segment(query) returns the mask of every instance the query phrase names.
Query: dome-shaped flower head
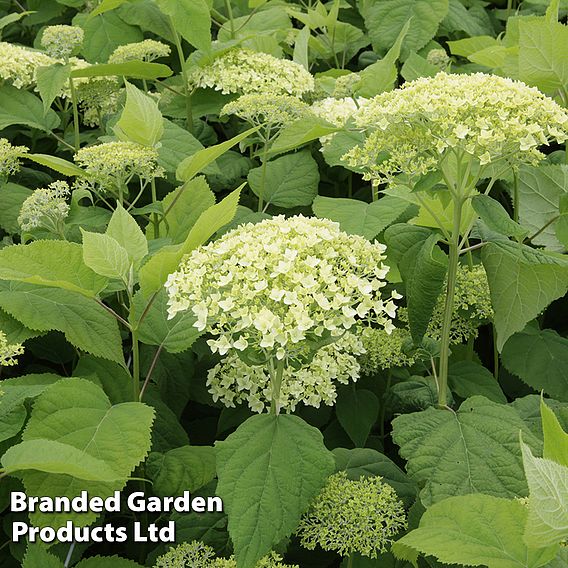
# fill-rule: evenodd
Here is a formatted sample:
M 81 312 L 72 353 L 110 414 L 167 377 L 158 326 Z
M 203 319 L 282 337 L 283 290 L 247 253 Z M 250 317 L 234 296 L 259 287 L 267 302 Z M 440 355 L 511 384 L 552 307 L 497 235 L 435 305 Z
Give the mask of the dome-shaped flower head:
M 70 195 L 70 189 L 68 184 L 63 181 L 57 181 L 52 183 L 46 188 L 37 189 L 23 202 L 18 219 L 18 223 L 24 232 L 31 231 L 35 229 L 43 229 L 61 235 L 64 233 L 64 222 L 69 213 L 70 209 L 68 202 Z
M 17 364 L 17 360 L 16 357 L 24 353 L 24 349 L 22 345 L 18 343 L 12 344 L 8 343 L 7 335 L 2 331 L 0 331 L 0 366 L 13 366 Z
M 62 25 L 53 25 L 45 28 L 41 38 L 41 43 L 48 55 L 57 59 L 61 59 L 66 60 L 81 47 L 84 39 L 84 32 L 82 28 L 76 26 Z
M 109 58 L 109 63 L 123 63 L 134 60 L 150 62 L 162 57 L 166 57 L 170 54 L 171 49 L 168 45 L 158 41 L 150 39 L 147 39 L 140 42 L 130 43 L 123 45 L 117 47 Z
M 368 179 L 388 181 L 401 172 L 414 179 L 439 168 L 446 160 L 471 161 L 473 169 L 490 165 L 503 169 L 523 163 L 536 164 L 544 157 L 538 148 L 552 141 L 563 143 L 568 137 L 568 112 L 536 89 L 510 79 L 481 73 L 452 75 L 440 71 L 435 77 L 421 78 L 405 84 L 400 88 L 374 97 L 355 114 L 355 123 L 368 134 L 365 142 L 349 151 L 343 158 L 352 166 L 364 168 Z
M 373 558 L 384 552 L 397 534 L 407 526 L 404 508 L 395 491 L 391 486 L 383 482 L 381 477 L 362 477 L 358 480 L 349 480 L 345 471 L 341 471 L 331 476 L 322 491 L 315 499 L 301 520 L 297 532 L 303 547 L 313 550 L 318 545 L 325 550 L 334 550 L 344 557 L 357 553 Z
M 259 365 L 271 359 L 284 360 L 301 359 L 306 348 L 336 340 L 361 319 L 372 320 L 390 330 L 396 309 L 392 297 L 383 297 L 381 292 L 388 269 L 384 264 L 386 246 L 341 231 L 337 223 L 325 219 L 309 218 L 299 215 L 288 218 L 280 216 L 254 224 L 250 223 L 239 226 L 208 245 L 196 249 L 183 260 L 178 271 L 170 275 L 166 283 L 169 299 L 168 310 L 170 318 L 180 311 L 191 310 L 197 318 L 195 326 L 214 335 L 208 342 L 212 351 L 224 355 L 235 349 Z
M 39 67 L 53 65 L 57 61 L 44 53 L 20 46 L 5 42 L 0 42 L 0 79 L 8 81 L 15 87 L 21 89 L 27 88 L 35 84 L 36 78 L 36 72 Z
M 191 542 L 185 542 L 175 547 L 170 548 L 168 552 L 158 558 L 153 568 L 211 568 L 215 556 L 215 552 L 213 548 L 199 541 L 193 541 Z
M 257 93 L 279 95 L 286 94 L 299 97 L 314 89 L 314 78 L 304 67 L 292 61 L 278 58 L 266 53 L 258 52 L 243 48 L 236 48 L 228 51 L 215 59 L 210 65 L 196 68 L 189 77 L 190 88 L 213 88 L 225 94 L 232 93 L 239 93 L 244 94 Z
M 300 568 L 296 565 L 290 565 L 282 563 L 282 557 L 274 552 L 270 552 L 270 553 L 258 561 L 254 568 Z M 211 564 L 211 568 L 237 568 L 237 564 L 233 555 L 229 558 L 216 558 Z
M 0 182 L 4 181 L 11 175 L 17 172 L 20 167 L 20 158 L 24 156 L 28 152 L 28 148 L 24 146 L 14 146 L 5 138 L 0 138 Z

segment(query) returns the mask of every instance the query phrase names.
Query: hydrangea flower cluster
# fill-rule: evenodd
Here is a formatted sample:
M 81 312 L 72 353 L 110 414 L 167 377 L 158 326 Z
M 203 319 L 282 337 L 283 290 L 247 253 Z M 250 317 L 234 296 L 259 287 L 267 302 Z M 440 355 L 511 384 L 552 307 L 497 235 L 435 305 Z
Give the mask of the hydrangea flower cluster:
M 70 207 L 67 201 L 70 195 L 70 189 L 68 184 L 63 181 L 57 181 L 52 183 L 46 188 L 37 189 L 23 202 L 18 218 L 18 222 L 23 232 L 35 229 L 43 229 L 61 235 L 63 234 L 64 222 L 69 213 Z
M 299 369 L 285 368 L 283 374 L 279 397 L 280 407 L 289 412 L 293 412 L 299 402 L 318 408 L 320 404 L 333 405 L 337 399 L 336 383 L 346 384 L 351 380 L 356 381 L 360 373 L 360 366 L 356 357 L 365 351 L 357 334 L 346 332 L 337 341 L 319 349 L 308 364 Z M 264 366 L 252 366 L 242 361 L 236 353 L 231 353 L 208 372 L 207 385 L 214 401 L 220 400 L 225 406 L 232 407 L 246 400 L 252 412 L 263 412 L 273 398 L 271 378 L 269 370 Z
M 15 87 L 21 89 L 27 88 L 35 84 L 36 78 L 36 72 L 39 67 L 53 65 L 57 61 L 44 53 L 20 46 L 5 42 L 0 42 L 0 79 L 8 81 Z
M 0 138 L 0 182 L 4 181 L 11 175 L 15 173 L 19 170 L 20 164 L 19 160 L 28 152 L 28 148 L 24 146 L 14 146 L 5 138 Z
M 149 181 L 164 174 L 162 170 L 157 164 L 158 153 L 154 148 L 146 147 L 133 142 L 123 141 L 113 141 L 80 149 L 75 155 L 75 161 L 86 170 L 86 180 L 91 187 L 95 187 L 102 192 L 120 193 L 133 178 L 137 177 L 145 181 Z
M 83 113 L 83 121 L 86 125 L 93 126 L 99 126 L 103 116 L 115 113 L 118 109 L 120 95 L 123 89 L 119 80 L 115 77 L 92 77 L 90 78 L 82 78 L 74 80 L 80 108 Z M 89 66 L 85 61 L 72 59 L 72 64 L 75 68 Z
M 397 534 L 407 526 L 404 508 L 395 491 L 391 486 L 383 482 L 381 476 L 369 477 L 362 476 L 359 480 L 349 480 L 345 471 L 331 475 L 326 485 L 310 506 L 309 510 L 303 517 L 297 530 L 303 547 L 313 550 L 317 544 L 325 550 L 334 550 L 344 557 L 357 553 L 373 558 L 384 552 Z
M 53 25 L 45 28 L 42 35 L 41 43 L 48 55 L 57 59 L 68 60 L 70 56 L 80 48 L 84 39 L 84 32 L 82 28 L 76 26 L 62 25 Z
M 220 115 L 235 115 L 254 126 L 261 125 L 270 125 L 270 128 L 280 128 L 298 119 L 309 115 L 310 111 L 310 107 L 305 103 L 293 96 L 287 95 L 271 95 L 260 93 L 242 95 L 237 99 L 225 105 L 222 109 Z
M 195 325 L 199 330 L 206 330 L 215 337 L 207 342 L 212 351 L 224 355 L 233 349 L 241 352 L 253 350 L 260 364 L 274 357 L 278 360 L 301 355 L 308 341 L 335 340 L 362 318 L 370 319 L 390 330 L 396 309 L 393 299 L 401 296 L 382 298 L 381 292 L 388 269 L 383 263 L 385 246 L 341 231 L 337 223 L 325 219 L 309 218 L 300 215 L 288 218 L 280 216 L 254 224 L 250 223 L 239 226 L 216 241 L 193 251 L 183 261 L 178 271 L 170 275 L 166 283 L 169 296 L 168 313 L 171 318 L 178 312 L 191 309 L 197 318 Z
M 426 57 L 427 62 L 443 70 L 447 68 L 450 62 L 450 58 L 445 50 L 441 48 L 437 48 L 429 51 Z
M 343 127 L 356 111 L 369 100 L 361 97 L 356 99 L 352 97 L 348 97 L 338 98 L 328 97 L 315 102 L 311 105 L 311 111 L 317 116 L 326 120 L 335 126 L 339 127 Z
M 373 98 L 354 115 L 356 125 L 367 131 L 368 135 L 364 143 L 355 147 L 344 156 L 344 160 L 353 167 L 364 168 L 367 179 L 390 181 L 396 174 L 403 173 L 417 178 L 438 168 L 444 157 L 452 152 L 460 152 L 477 161 L 481 167 L 501 160 L 513 168 L 523 163 L 535 164 L 545 156 L 537 149 L 552 140 L 562 143 L 568 138 L 568 112 L 537 89 L 507 78 L 479 73 L 468 75 L 450 75 L 440 71 L 435 77 L 421 78 L 407 83 L 394 91 L 383 93 Z
M 109 63 L 117 64 L 135 60 L 150 62 L 162 57 L 167 57 L 171 52 L 171 48 L 162 42 L 150 39 L 147 39 L 140 42 L 130 43 L 123 45 L 117 47 L 109 58 Z
M 347 73 L 349 74 L 342 75 L 336 79 L 333 92 L 332 94 L 334 98 L 339 98 L 352 97 L 354 93 L 354 89 L 361 79 L 361 76 L 357 73 Z
M 216 59 L 208 66 L 196 68 L 190 75 L 189 82 L 191 88 L 213 88 L 225 94 L 234 93 L 248 94 L 253 93 L 260 93 L 274 95 L 281 95 L 286 94 L 299 97 L 314 89 L 315 85 L 313 76 L 300 65 L 292 61 L 277 58 L 269 54 L 258 52 L 243 48 L 235 48 L 226 52 Z
M 21 344 L 17 343 L 13 344 L 9 344 L 6 334 L 0 330 L 0 366 L 13 366 L 18 363 L 16 357 L 24 353 L 24 348 Z
M 359 359 L 362 373 L 367 375 L 371 375 L 375 374 L 381 370 L 389 369 L 393 367 L 404 367 L 413 365 L 415 361 L 411 355 L 405 353 L 405 348 L 411 340 L 411 336 L 407 327 L 395 328 L 390 335 L 386 334 L 384 329 L 369 327 L 365 327 L 361 333 L 361 340 L 364 347 L 364 352 Z

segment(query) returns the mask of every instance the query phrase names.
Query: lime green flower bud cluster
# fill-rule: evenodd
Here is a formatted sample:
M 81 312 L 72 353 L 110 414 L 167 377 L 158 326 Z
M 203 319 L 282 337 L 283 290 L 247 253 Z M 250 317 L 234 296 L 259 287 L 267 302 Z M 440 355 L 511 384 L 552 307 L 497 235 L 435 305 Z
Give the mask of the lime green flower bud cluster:
M 334 98 L 339 98 L 352 97 L 354 93 L 354 89 L 361 79 L 361 76 L 357 73 L 348 73 L 350 74 L 343 75 L 337 78 L 335 82 L 334 89 L 332 94 Z
M 264 126 L 268 125 L 272 128 L 279 128 L 286 125 L 295 120 L 308 116 L 310 113 L 310 107 L 305 103 L 293 96 L 287 95 L 274 95 L 255 93 L 251 94 L 243 95 L 237 99 L 225 105 L 221 111 L 221 116 L 226 115 L 235 115 L 255 126 L 259 125 Z
M 446 69 L 450 62 L 450 58 L 445 50 L 441 48 L 433 49 L 429 51 L 426 57 L 427 62 L 443 70 Z
M 369 327 L 365 327 L 361 333 L 361 339 L 365 352 L 359 359 L 361 367 L 362 373 L 368 375 L 372 375 L 381 370 L 388 369 L 394 367 L 404 367 L 413 365 L 415 361 L 413 357 L 405 353 L 405 348 L 411 338 L 408 328 L 395 328 L 390 335 L 386 333 L 384 329 Z
M 298 403 L 319 408 L 320 404 L 333 405 L 337 399 L 336 383 L 346 384 L 351 380 L 356 381 L 360 372 L 360 366 L 356 357 L 363 353 L 363 346 L 358 335 L 347 331 L 343 336 L 333 343 L 319 349 L 308 364 L 298 369 L 287 366 L 284 370 L 279 396 L 280 408 L 293 413 Z M 207 384 L 214 401 L 220 400 L 225 406 L 232 407 L 244 401 L 248 402 L 249 408 L 254 412 L 263 412 L 273 398 L 271 376 L 266 366 L 251 366 L 242 361 L 236 353 L 231 353 L 209 371 Z
M 140 42 L 130 43 L 123 45 L 117 47 L 109 58 L 109 63 L 123 63 L 134 60 L 150 62 L 162 57 L 167 57 L 171 52 L 171 48 L 162 42 L 150 39 L 147 39 Z
M 20 158 L 24 156 L 28 152 L 28 148 L 24 146 L 14 146 L 5 138 L 0 138 L 0 182 L 5 181 L 7 177 L 17 172 L 20 167 Z
M 18 343 L 13 344 L 9 344 L 6 334 L 0 330 L 0 366 L 13 366 L 17 364 L 17 360 L 16 357 L 24 353 L 24 349 L 22 345 Z
M 58 234 L 62 234 L 64 222 L 70 211 L 70 207 L 67 201 L 70 195 L 70 189 L 68 184 L 63 181 L 57 181 L 52 183 L 46 188 L 36 189 L 23 203 L 18 218 L 18 222 L 22 231 L 30 231 L 36 229 L 43 229 Z
M 283 564 L 281 556 L 271 551 L 271 553 L 259 560 L 255 567 L 256 568 L 300 568 L 296 565 Z M 237 563 L 232 555 L 229 559 L 222 558 L 218 558 L 211 564 L 211 568 L 237 568 Z
M 5 42 L 0 42 L 0 80 L 8 81 L 15 87 L 21 89 L 27 88 L 35 84 L 36 80 L 36 72 L 39 67 L 53 65 L 57 61 L 44 53 L 20 46 Z
M 237 48 L 228 51 L 216 59 L 208 66 L 197 68 L 190 74 L 189 83 L 191 88 L 213 88 L 225 94 L 232 93 L 240 93 L 244 94 L 259 93 L 277 95 L 285 94 L 300 97 L 306 93 L 313 90 L 315 85 L 313 76 L 300 65 L 292 61 L 277 58 L 269 54 L 258 52 L 243 48 Z
M 381 477 L 362 477 L 358 480 L 349 480 L 345 471 L 331 476 L 324 488 L 311 505 L 307 513 L 303 517 L 297 530 L 303 547 L 313 549 L 318 545 L 325 550 L 334 550 L 344 557 L 357 553 L 373 558 L 384 552 L 397 534 L 407 526 L 404 508 L 395 491 L 391 486 L 383 482 Z
M 479 167 L 498 163 L 499 167 L 516 167 L 522 163 L 537 164 L 544 156 L 538 148 L 552 141 L 563 143 L 568 137 L 568 112 L 536 89 L 511 79 L 480 73 L 468 75 L 450 75 L 440 71 L 435 77 L 421 78 L 405 84 L 400 88 L 374 97 L 355 114 L 355 123 L 367 133 L 366 140 L 348 152 L 343 158 L 348 164 L 365 170 L 367 178 L 390 182 L 396 174 L 403 173 L 414 179 L 439 168 L 442 161 L 452 153 L 473 160 Z
M 76 26 L 62 25 L 53 25 L 45 28 L 42 35 L 41 43 L 48 55 L 57 59 L 68 60 L 70 56 L 80 48 L 84 39 L 84 32 L 82 28 Z

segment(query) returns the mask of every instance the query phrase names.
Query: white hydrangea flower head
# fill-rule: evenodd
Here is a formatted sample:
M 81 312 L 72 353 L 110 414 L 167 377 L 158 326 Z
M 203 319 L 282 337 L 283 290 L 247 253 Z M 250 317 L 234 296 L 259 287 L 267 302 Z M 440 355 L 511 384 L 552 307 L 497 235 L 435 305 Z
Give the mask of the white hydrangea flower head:
M 212 351 L 224 355 L 233 350 L 254 354 L 255 365 L 271 360 L 293 360 L 302 356 L 308 345 L 336 340 L 360 320 L 370 320 L 390 331 L 397 307 L 392 299 L 400 297 L 396 292 L 385 298 L 381 293 L 389 267 L 384 265 L 386 247 L 379 243 L 372 243 L 360 236 L 348 234 L 340 230 L 339 224 L 325 219 L 309 218 L 299 215 L 287 218 L 281 215 L 255 224 L 244 224 L 229 232 L 216 241 L 195 250 L 183 260 L 178 271 L 170 275 L 165 285 L 169 295 L 168 313 L 170 318 L 180 311 L 191 310 L 197 316 L 196 327 L 213 335 L 208 343 Z
M 57 234 L 62 234 L 62 227 L 66 218 L 69 213 L 70 207 L 67 201 L 70 195 L 70 189 L 68 184 L 63 181 L 57 181 L 52 183 L 46 188 L 37 189 L 26 199 L 22 205 L 18 219 L 18 223 L 23 231 L 30 231 L 34 229 L 44 229 Z
M 5 138 L 0 138 L 0 182 L 4 181 L 11 175 L 17 172 L 20 167 L 20 159 L 28 152 L 28 148 L 24 146 L 14 146 Z
M 41 38 L 41 44 L 44 48 L 47 54 L 52 57 L 57 59 L 68 60 L 70 56 L 82 46 L 84 38 L 84 33 L 83 29 L 77 26 L 63 25 L 53 25 L 45 28 Z
M 24 348 L 21 344 L 17 343 L 13 344 L 9 344 L 6 334 L 0 330 L 0 366 L 12 366 L 17 365 L 18 362 L 16 358 L 24 353 Z
M 336 98 L 332 97 L 328 97 L 315 102 L 311 106 L 312 113 L 339 128 L 344 127 L 358 109 L 367 103 L 368 99 L 361 97 L 356 98 L 350 97 Z M 325 144 L 334 138 L 334 133 L 320 138 L 320 143 Z
M 258 52 L 243 48 L 235 48 L 226 52 L 214 60 L 210 65 L 194 69 L 189 78 L 189 87 L 194 88 L 213 88 L 225 94 L 234 93 L 248 94 L 255 93 L 278 95 L 289 95 L 300 97 L 315 88 L 314 77 L 302 66 L 292 61 L 278 58 L 266 53 Z
M 171 49 L 168 45 L 156 40 L 147 39 L 140 42 L 130 43 L 123 45 L 117 47 L 109 58 L 109 63 L 123 63 L 135 60 L 150 62 L 162 57 L 166 57 L 171 54 Z
M 366 141 L 349 151 L 343 158 L 349 165 L 365 169 L 367 179 L 390 182 L 396 174 L 403 173 L 415 179 L 438 168 L 440 163 L 450 154 L 456 153 L 474 160 L 482 167 L 499 162 L 499 167 L 517 167 L 522 163 L 537 164 L 544 156 L 538 148 L 552 141 L 563 143 L 568 137 L 568 112 L 537 89 L 507 78 L 480 73 L 452 75 L 440 71 L 435 77 L 420 78 L 405 84 L 399 89 L 377 95 L 354 114 L 355 124 L 367 132 Z
M 258 93 L 241 95 L 239 98 L 225 105 L 222 109 L 220 115 L 235 115 L 255 126 L 259 125 L 264 126 L 268 125 L 272 128 L 279 128 L 288 124 L 300 118 L 307 117 L 310 113 L 310 107 L 305 103 L 296 97 L 288 95 L 273 95 Z
M 285 367 L 279 394 L 280 408 L 293 413 L 299 403 L 318 408 L 323 404 L 331 406 L 336 402 L 336 384 L 346 384 L 359 378 L 360 367 L 357 358 L 365 350 L 357 333 L 345 332 L 337 341 L 319 349 L 309 363 L 298 369 Z M 251 366 L 241 360 L 233 349 L 219 364 L 209 370 L 207 384 L 214 401 L 220 400 L 225 406 L 232 407 L 245 401 L 253 412 L 261 413 L 269 406 L 273 397 L 270 371 L 264 366 Z
M 5 42 L 0 42 L 0 80 L 8 81 L 15 87 L 21 89 L 25 89 L 35 84 L 36 80 L 36 72 L 39 67 L 52 65 L 58 61 L 44 53 L 20 46 Z

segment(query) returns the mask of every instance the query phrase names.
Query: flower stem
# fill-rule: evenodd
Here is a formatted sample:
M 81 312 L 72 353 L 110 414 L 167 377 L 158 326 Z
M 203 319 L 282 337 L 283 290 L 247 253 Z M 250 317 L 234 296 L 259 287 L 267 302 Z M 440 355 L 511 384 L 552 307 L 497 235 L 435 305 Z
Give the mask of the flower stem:
M 279 399 L 283 374 L 285 366 L 285 360 L 284 359 L 277 361 L 276 370 L 274 374 L 272 374 L 272 397 L 270 411 L 273 414 L 278 415 L 280 411 Z
M 266 171 L 268 156 L 268 140 L 266 140 L 264 147 L 262 159 L 261 180 L 260 189 L 258 199 L 258 212 L 262 212 L 264 205 L 265 186 L 266 180 Z
M 235 33 L 234 20 L 232 10 L 231 1 L 229 0 L 225 0 L 225 5 L 229 19 L 230 25 L 230 38 L 233 39 L 235 38 Z
M 154 238 L 159 238 L 159 228 L 160 220 L 157 213 L 152 213 L 152 222 L 154 229 Z M 152 204 L 155 205 L 157 201 L 157 196 L 155 178 L 151 179 L 151 186 Z
M 139 350 L 138 331 L 135 329 L 133 329 L 131 334 L 132 340 L 132 362 L 133 366 L 132 370 L 133 388 L 133 400 L 138 402 L 140 398 L 140 359 Z
M 175 26 L 174 19 L 170 15 L 170 25 L 174 38 L 181 70 L 182 77 L 184 84 L 184 90 L 186 106 L 187 129 L 193 135 L 193 115 L 192 108 L 191 93 L 189 90 L 189 85 L 186 67 L 185 55 L 184 55 L 180 36 Z
M 353 568 L 353 556 L 349 556 L 348 558 L 347 556 L 347 568 Z
M 72 78 L 69 78 L 69 83 L 71 95 L 73 110 L 74 132 L 74 149 L 76 153 L 80 148 L 80 133 L 79 122 L 78 107 L 77 96 L 73 80 Z

